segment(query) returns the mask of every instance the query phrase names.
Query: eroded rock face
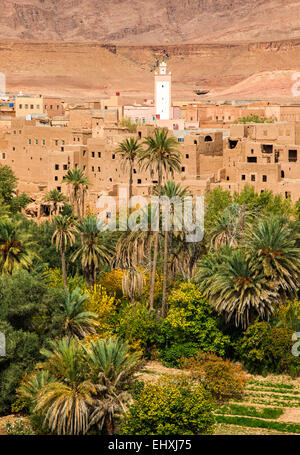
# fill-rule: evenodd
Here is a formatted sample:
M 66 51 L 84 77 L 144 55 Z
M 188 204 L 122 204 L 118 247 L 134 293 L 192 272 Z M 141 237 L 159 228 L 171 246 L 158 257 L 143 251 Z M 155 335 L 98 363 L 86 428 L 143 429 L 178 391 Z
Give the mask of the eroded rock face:
M 300 37 L 299 15 L 300 11 L 300 0 L 179 0 L 30 0 L 0 0 L 1 13 L 0 22 L 0 38 L 23 39 L 89 41 L 135 43 L 153 43 L 231 41 L 249 40 L 253 41 L 272 40 L 279 40 Z

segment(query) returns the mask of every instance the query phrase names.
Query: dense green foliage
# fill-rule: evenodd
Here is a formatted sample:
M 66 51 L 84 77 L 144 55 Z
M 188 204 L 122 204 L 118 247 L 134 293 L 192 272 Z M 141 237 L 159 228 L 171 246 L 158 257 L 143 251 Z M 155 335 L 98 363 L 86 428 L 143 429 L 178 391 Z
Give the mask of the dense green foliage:
M 164 321 L 162 328 L 166 344 L 161 353 L 161 357 L 164 362 L 171 366 L 176 366 L 181 357 L 192 357 L 197 351 L 208 352 L 213 352 L 219 355 L 224 356 L 230 343 L 230 338 L 222 333 L 219 327 L 219 322 L 218 317 L 196 286 L 191 283 L 181 283 L 169 294 L 168 303 L 169 307 L 168 314 Z
M 42 346 L 46 346 L 50 339 L 62 334 L 62 313 L 59 306 L 63 301 L 63 293 L 59 290 L 48 287 L 40 277 L 36 277 L 24 271 L 19 271 L 10 277 L 2 276 L 0 280 L 1 303 L 0 308 L 0 331 L 6 335 L 6 347 L 7 355 L 0 358 L 0 414 L 10 411 L 10 407 L 15 400 L 16 389 L 22 376 L 33 369 L 34 365 L 40 358 L 40 350 Z
M 142 435 L 189 435 L 212 434 L 213 430 L 214 418 L 212 412 L 213 407 L 209 395 L 201 385 L 192 386 L 185 378 L 173 378 L 165 377 L 154 383 L 147 383 L 137 395 L 135 402 L 130 408 L 121 426 L 121 434 Z
M 127 340 L 130 344 L 136 348 L 142 349 L 145 355 L 149 356 L 153 350 L 157 349 L 164 341 L 164 337 L 162 333 L 162 321 L 157 318 L 154 313 L 150 311 L 141 303 L 138 303 L 134 306 L 130 306 L 126 305 L 119 314 L 119 318 L 118 335 Z
M 300 375 L 300 359 L 292 354 L 291 350 L 294 343 L 292 337 L 294 332 L 291 328 L 283 327 L 273 327 L 266 322 L 256 322 L 247 329 L 241 338 L 237 343 L 237 352 L 239 357 L 243 362 L 246 367 L 251 373 L 266 374 L 271 372 L 280 373 L 286 373 L 295 376 Z
M 86 207 L 85 200 L 90 183 L 81 169 L 70 169 L 64 179 L 69 189 L 70 199 L 54 189 L 44 197 L 51 206 L 48 221 L 37 224 L 20 213 L 30 200 L 25 194 L 17 195 L 17 180 L 9 167 L 0 165 L 0 331 L 6 335 L 6 354 L 0 357 L 0 415 L 19 411 L 27 415 L 36 433 L 73 434 L 113 434 L 119 430 L 125 434 L 211 434 L 213 430 L 213 403 L 242 398 L 246 378 L 242 367 L 253 373 L 285 373 L 294 377 L 300 375 L 300 361 L 295 350 L 300 317 L 299 289 L 300 283 L 300 204 L 265 191 L 259 194 L 250 186 L 232 194 L 219 188 L 207 193 L 205 199 L 205 236 L 200 242 L 187 242 L 185 231 L 163 230 L 161 210 L 151 213 L 151 205 L 128 212 L 140 222 L 142 230 L 109 231 L 100 229 L 97 217 Z M 142 143 L 135 137 L 118 145 L 129 171 L 129 186 L 132 192 L 132 166 L 153 170 L 157 183 L 153 194 L 184 197 L 190 190 L 168 179 L 168 173 L 180 171 L 181 159 L 177 142 L 164 130 L 157 130 Z M 147 359 L 162 361 L 167 366 L 184 368 L 183 377 L 163 378 L 153 383 L 140 384 L 133 392 L 134 375 Z M 261 416 L 249 408 L 251 418 L 275 416 L 277 410 L 263 411 Z M 10 429 L 11 433 L 24 432 L 27 424 L 20 423 Z M 150 222 L 156 219 L 160 230 L 152 231 Z M 245 412 L 238 407 L 222 409 L 231 412 Z M 275 386 L 269 390 L 275 396 L 277 391 Z M 222 420 L 231 416 L 217 415 Z M 131 396 L 135 399 L 128 409 Z
M 95 427 L 101 432 L 114 433 L 115 418 L 124 410 L 124 403 L 129 399 L 125 391 L 132 381 L 133 375 L 140 365 L 140 356 L 136 353 L 130 354 L 128 344 L 114 339 L 108 339 L 89 343 L 81 344 L 77 338 L 64 338 L 50 342 L 50 349 L 42 349 L 41 353 L 46 360 L 38 367 L 45 371 L 44 377 L 38 372 L 26 378 L 18 390 L 20 399 L 32 401 L 33 406 L 32 413 L 42 417 L 43 426 L 55 434 L 86 434 Z

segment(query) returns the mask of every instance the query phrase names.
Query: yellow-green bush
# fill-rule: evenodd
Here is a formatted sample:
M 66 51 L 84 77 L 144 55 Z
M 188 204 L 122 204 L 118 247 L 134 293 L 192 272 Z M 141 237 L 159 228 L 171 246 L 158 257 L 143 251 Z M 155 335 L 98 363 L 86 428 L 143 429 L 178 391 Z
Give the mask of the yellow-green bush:
M 123 297 L 122 287 L 122 283 L 123 275 L 124 271 L 120 269 L 114 269 L 109 272 L 104 273 L 100 278 L 99 283 L 107 290 L 108 294 L 112 295 L 116 295 L 119 299 Z M 143 272 L 144 276 L 144 288 L 140 300 L 148 301 L 150 285 L 149 274 L 145 269 L 138 268 L 139 271 Z M 157 272 L 155 283 L 155 300 L 159 297 L 162 291 L 162 278 Z
M 64 285 L 63 280 L 62 272 L 60 268 L 47 268 L 49 267 L 45 268 L 44 274 L 45 280 L 48 286 L 55 288 L 63 288 Z M 82 288 L 86 286 L 86 282 L 82 276 L 76 275 L 74 277 L 70 276 L 68 278 L 68 287 L 70 291 L 71 292 L 77 288 Z
M 122 285 L 123 271 L 120 269 L 114 269 L 109 272 L 104 273 L 101 277 L 99 281 L 99 284 L 104 287 L 109 295 L 114 295 L 118 298 L 121 298 L 123 296 L 122 289 Z
M 189 283 L 182 283 L 172 290 L 168 298 L 168 315 L 165 320 L 162 327 L 162 332 L 165 337 L 165 346 L 161 351 L 161 357 L 164 362 L 170 366 L 177 366 L 181 357 L 191 357 L 195 355 L 197 351 L 208 352 L 213 352 L 220 356 L 224 356 L 230 344 L 230 340 L 229 336 L 223 334 L 219 327 L 219 323 L 220 319 L 211 306 L 203 296 L 195 284 Z
M 89 297 L 84 304 L 86 311 L 90 311 L 98 315 L 98 319 L 99 325 L 97 328 L 97 335 L 103 337 L 109 336 L 113 334 L 116 319 L 117 311 L 118 301 L 115 296 L 109 295 L 104 287 L 99 284 L 95 284 L 92 288 L 88 288 L 84 289 L 84 293 Z
M 130 407 L 128 412 L 121 425 L 121 434 L 140 435 L 185 435 L 212 434 L 214 425 L 214 417 L 212 412 L 213 406 L 208 392 L 204 389 L 202 385 L 194 385 L 189 382 L 183 377 L 163 377 L 155 383 L 146 383 L 136 398 L 134 404 Z

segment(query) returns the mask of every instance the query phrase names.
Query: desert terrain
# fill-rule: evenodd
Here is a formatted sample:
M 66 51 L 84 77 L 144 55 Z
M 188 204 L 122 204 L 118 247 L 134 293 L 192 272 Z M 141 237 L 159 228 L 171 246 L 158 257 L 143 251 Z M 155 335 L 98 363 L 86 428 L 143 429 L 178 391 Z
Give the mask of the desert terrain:
M 153 98 L 153 73 L 159 60 L 166 59 L 173 76 L 173 99 L 208 99 L 220 100 L 235 99 L 279 99 L 297 102 L 290 92 L 294 83 L 291 79 L 294 73 L 300 70 L 300 39 L 282 41 L 251 43 L 229 43 L 153 45 L 134 45 L 72 42 L 0 40 L 0 71 L 6 75 L 7 90 L 14 92 L 19 91 L 77 98 L 97 98 L 110 95 L 117 91 L 129 101 L 139 101 Z M 208 90 L 208 95 L 196 95 L 195 90 Z
M 0 0 L 1 13 L 0 22 L 0 71 L 6 74 L 8 90 L 47 94 L 81 99 L 108 96 L 118 90 L 129 101 L 140 101 L 146 98 L 153 98 L 153 72 L 159 60 L 167 59 L 169 68 L 173 74 L 173 99 L 203 99 L 195 91 L 210 91 L 206 97 L 214 100 L 239 99 L 262 99 L 295 101 L 291 94 L 292 74 L 300 69 L 300 27 L 298 19 L 300 8 L 299 0 L 189 0 L 105 0 L 18 0 L 10 1 Z

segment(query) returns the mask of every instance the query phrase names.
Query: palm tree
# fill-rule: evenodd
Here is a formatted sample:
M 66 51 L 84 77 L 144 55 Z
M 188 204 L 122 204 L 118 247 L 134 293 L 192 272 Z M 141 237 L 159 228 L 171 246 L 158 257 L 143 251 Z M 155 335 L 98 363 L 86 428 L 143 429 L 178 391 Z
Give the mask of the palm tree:
M 136 214 L 136 222 L 139 229 L 129 229 L 122 234 L 119 238 L 116 245 L 116 251 L 112 266 L 124 268 L 124 269 L 132 267 L 141 266 L 141 267 L 146 266 L 146 256 L 148 252 L 148 261 L 151 262 L 151 245 L 153 236 L 153 232 L 151 230 L 151 205 L 149 204 L 134 211 L 135 216 Z
M 141 360 L 139 352 L 130 353 L 130 348 L 127 342 L 120 341 L 116 339 L 111 338 L 107 340 L 99 340 L 91 343 L 90 347 L 86 349 L 88 361 L 92 366 L 93 380 L 99 391 L 99 397 L 94 406 L 90 419 L 90 425 L 98 424 L 99 429 L 106 428 L 108 434 L 114 434 L 114 423 L 115 415 L 125 411 L 124 405 L 129 398 L 129 395 L 126 390 L 133 379 L 133 375 L 141 367 Z
M 90 215 L 84 219 L 76 225 L 76 226 L 81 238 L 81 245 L 75 252 L 72 257 L 72 261 L 75 261 L 80 256 L 82 267 L 91 288 L 95 284 L 96 278 L 96 274 L 101 264 L 110 263 L 113 250 L 113 245 L 108 232 L 100 232 L 96 216 L 94 215 Z
M 129 213 L 131 213 L 131 201 L 133 193 L 132 191 L 133 181 L 133 169 L 135 161 L 142 150 L 142 146 L 136 138 L 131 137 L 124 140 L 120 143 L 115 153 L 121 154 L 122 160 L 122 167 L 124 171 L 128 164 L 129 168 L 129 201 L 130 205 L 129 206 Z
M 104 426 L 108 433 L 112 435 L 114 428 L 114 420 L 117 414 L 124 412 L 124 404 L 129 398 L 129 394 L 125 391 L 132 382 L 134 373 L 138 370 L 141 364 L 139 353 L 131 354 L 128 344 L 114 339 L 103 340 L 84 345 L 75 338 L 51 341 L 50 350 L 42 349 L 41 353 L 46 357 L 46 361 L 38 366 L 44 370 L 48 371 L 52 381 L 47 381 L 37 394 L 36 405 L 33 411 L 40 413 L 52 432 L 57 434 L 70 435 L 86 434 L 92 425 L 97 425 L 101 430 Z
M 171 240 L 172 240 L 170 253 L 171 255 L 171 261 L 170 259 L 171 266 L 170 270 L 173 277 L 175 277 L 179 273 L 183 278 L 189 282 L 191 281 L 195 274 L 198 261 L 203 255 L 206 251 L 205 249 L 204 242 L 186 242 L 186 233 L 184 229 L 182 232 L 173 233 Z
M 200 288 L 205 296 L 207 296 L 214 307 L 219 313 L 224 314 L 226 323 L 234 319 L 236 326 L 241 326 L 245 329 L 257 316 L 268 319 L 273 312 L 273 303 L 277 300 L 278 296 L 276 283 L 271 281 L 266 277 L 257 269 L 255 264 L 246 259 L 244 251 L 238 249 L 234 250 L 228 247 L 219 252 L 210 254 L 199 263 L 199 273 L 197 278 L 200 283 Z
M 65 289 L 67 289 L 67 281 L 66 260 L 65 256 L 67 247 L 67 245 L 73 246 L 75 239 L 76 227 L 75 227 L 73 219 L 70 217 L 62 215 L 57 215 L 54 220 L 55 228 L 56 228 L 53 234 L 51 242 L 55 241 L 56 249 L 60 251 L 62 267 L 62 271 L 64 284 Z
M 52 203 L 54 207 L 54 214 L 57 215 L 57 211 L 58 203 L 63 203 L 67 202 L 67 200 L 66 196 L 56 189 L 49 191 L 44 197 L 44 201 Z M 50 211 L 50 215 L 52 214 Z
M 122 283 L 122 290 L 123 294 L 129 297 L 133 306 L 134 300 L 136 296 L 141 296 L 144 287 L 145 281 L 143 272 L 134 267 L 131 267 L 123 272 Z
M 177 221 L 175 218 L 179 216 L 181 223 L 183 214 L 181 202 L 183 198 L 189 195 L 188 188 L 184 188 L 179 184 L 177 184 L 173 181 L 169 181 L 161 188 L 161 196 L 166 196 L 171 203 L 173 200 L 173 207 L 170 219 L 170 226 L 172 222 L 175 228 Z M 162 317 L 166 317 L 166 296 L 168 275 L 169 241 L 169 226 L 165 226 L 164 239 L 164 252 L 163 275 L 163 285 L 162 306 L 161 311 Z M 179 208 L 180 213 L 177 213 Z
M 64 312 L 65 319 L 64 328 L 66 336 L 67 336 L 69 340 L 72 336 L 82 338 L 89 334 L 96 333 L 96 327 L 98 326 L 97 317 L 95 313 L 88 311 L 84 311 L 83 306 L 88 297 L 86 294 L 81 294 L 81 288 L 76 288 L 71 294 L 67 288 L 65 299 L 62 308 Z
M 46 385 L 55 382 L 55 377 L 50 374 L 48 370 L 43 370 L 39 371 L 35 371 L 25 376 L 17 390 L 17 395 L 22 401 L 26 403 L 27 407 L 31 410 L 36 406 L 39 393 Z
M 297 235 L 292 228 L 287 220 L 280 218 L 266 218 L 253 225 L 249 226 L 245 238 L 245 245 L 248 259 L 252 261 L 264 276 L 271 281 L 278 282 L 280 293 L 283 297 L 287 294 L 294 297 L 299 286 L 300 262 L 300 248 L 296 247 L 297 239 Z
M 37 398 L 37 404 L 33 412 L 41 413 L 44 418 L 44 425 L 48 425 L 51 431 L 59 435 L 73 435 L 84 434 L 88 431 L 89 425 L 89 417 L 97 392 L 97 387 L 89 379 L 88 370 L 88 366 L 84 359 L 83 349 L 77 339 L 71 338 L 72 339 L 62 338 L 64 339 L 51 341 L 51 350 L 42 349 L 41 352 L 47 359 L 42 366 L 46 370 L 56 379 L 45 385 L 40 391 Z
M 167 128 L 160 129 L 156 128 L 154 132 L 154 137 L 150 136 L 146 138 L 144 143 L 147 147 L 139 153 L 139 163 L 141 164 L 141 168 L 146 170 L 149 169 L 151 173 L 156 172 L 157 174 L 157 194 L 160 195 L 162 182 L 163 171 L 168 174 L 168 172 L 180 171 L 181 155 L 178 149 L 178 143 L 175 137 L 169 135 Z M 154 303 L 154 299 L 155 281 L 158 255 L 159 239 L 159 233 L 157 229 L 154 238 L 154 251 L 152 267 L 152 274 L 150 288 L 150 309 L 153 309 Z M 158 227 L 159 225 L 159 218 L 158 220 Z
M 210 247 L 216 249 L 225 244 L 235 247 L 237 246 L 243 234 L 245 225 L 246 217 L 248 221 L 249 212 L 245 210 L 245 206 L 235 203 L 224 209 L 222 213 L 216 220 L 212 228 L 209 233 L 210 241 Z
M 200 284 L 200 288 L 204 295 L 208 296 L 211 289 L 214 283 L 214 279 L 218 271 L 220 266 L 227 261 L 228 257 L 232 254 L 232 248 L 227 246 L 228 245 L 224 245 L 214 252 L 210 251 L 205 255 L 203 257 L 199 263 L 195 276 L 195 282 Z
M 21 267 L 27 270 L 31 269 L 33 264 L 33 259 L 38 257 L 34 250 L 36 243 L 32 241 L 32 238 L 30 234 L 25 232 L 21 227 L 21 221 L 13 221 L 10 219 L 3 219 L 0 223 L 0 270 L 2 274 L 12 274 L 17 269 Z
M 68 186 L 72 187 L 71 200 L 73 204 L 76 204 L 76 208 L 77 214 L 82 219 L 84 215 L 84 196 L 87 188 L 90 184 L 89 180 L 81 169 L 76 168 L 74 169 L 69 169 L 67 175 L 64 177 L 62 182 L 67 184 Z M 80 200 L 82 204 L 82 210 L 80 210 Z

